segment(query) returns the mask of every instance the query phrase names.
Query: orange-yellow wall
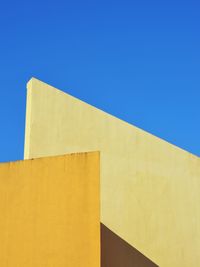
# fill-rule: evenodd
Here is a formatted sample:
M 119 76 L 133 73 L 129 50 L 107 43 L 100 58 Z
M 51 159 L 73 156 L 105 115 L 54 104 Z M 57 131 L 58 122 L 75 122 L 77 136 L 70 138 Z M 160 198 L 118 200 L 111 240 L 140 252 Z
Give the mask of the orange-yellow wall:
M 100 267 L 100 229 L 99 206 L 99 152 L 86 153 L 73 154 L 62 156 L 45 158 L 0 164 L 0 267 Z

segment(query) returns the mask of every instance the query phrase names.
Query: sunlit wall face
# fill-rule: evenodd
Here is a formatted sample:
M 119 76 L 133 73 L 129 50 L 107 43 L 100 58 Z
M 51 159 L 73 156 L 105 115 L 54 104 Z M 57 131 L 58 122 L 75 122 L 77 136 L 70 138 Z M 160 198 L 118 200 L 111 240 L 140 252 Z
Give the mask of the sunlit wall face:
M 101 193 L 100 197 L 101 207 L 101 222 L 108 228 L 130 245 L 138 250 L 158 265 L 169 267 L 174 266 L 181 267 L 196 266 L 200 261 L 198 249 L 200 245 L 200 211 L 199 207 L 200 199 L 200 159 L 189 153 L 150 134 L 89 105 L 36 79 L 32 79 L 28 84 L 27 111 L 25 145 L 25 158 L 31 158 L 82 151 L 101 151 Z
M 100 238 L 99 205 L 99 153 L 81 153 L 55 157 L 45 158 L 0 164 L 0 267 L 12 267 L 16 266 L 25 267 L 57 266 L 62 267 L 70 266 L 77 267 L 83 266 L 92 267 L 100 267 Z

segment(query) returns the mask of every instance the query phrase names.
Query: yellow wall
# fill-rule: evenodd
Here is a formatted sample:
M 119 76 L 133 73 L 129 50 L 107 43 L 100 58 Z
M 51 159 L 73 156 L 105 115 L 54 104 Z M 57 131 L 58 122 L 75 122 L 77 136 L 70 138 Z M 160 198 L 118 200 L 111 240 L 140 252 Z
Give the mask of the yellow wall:
M 100 267 L 100 234 L 99 211 L 99 152 L 87 153 L 73 154 L 64 156 L 54 157 L 0 164 L 0 267 L 68 267 Z
M 157 264 L 163 267 L 187 267 L 200 266 L 200 182 L 200 159 L 152 135 L 124 122 L 33 78 L 28 84 L 26 129 L 25 148 L 25 158 L 32 158 L 49 155 L 56 155 L 68 152 L 101 150 L 101 221 L 113 231 L 143 253 Z

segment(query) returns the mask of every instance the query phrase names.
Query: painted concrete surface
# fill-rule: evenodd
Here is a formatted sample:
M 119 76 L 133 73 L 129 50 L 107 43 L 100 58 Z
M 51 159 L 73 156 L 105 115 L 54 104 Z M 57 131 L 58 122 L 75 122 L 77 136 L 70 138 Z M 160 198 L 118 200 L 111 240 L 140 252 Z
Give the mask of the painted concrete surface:
M 100 245 L 99 200 L 99 152 L 89 153 L 73 154 L 64 156 L 54 157 L 0 164 L 0 267 L 64 267 L 69 266 L 78 267 L 83 266 L 94 267 L 100 267 Z
M 179 267 L 200 266 L 200 256 L 199 252 L 200 244 L 200 164 L 199 158 L 131 125 L 103 112 L 36 79 L 31 79 L 28 85 L 26 126 L 25 149 L 25 158 L 34 158 L 45 156 L 63 154 L 69 152 L 101 150 L 101 222 L 110 229 L 158 265 L 165 267 Z
M 158 267 L 158 266 L 133 247 L 118 236 L 104 225 L 102 223 L 101 225 L 101 267 Z

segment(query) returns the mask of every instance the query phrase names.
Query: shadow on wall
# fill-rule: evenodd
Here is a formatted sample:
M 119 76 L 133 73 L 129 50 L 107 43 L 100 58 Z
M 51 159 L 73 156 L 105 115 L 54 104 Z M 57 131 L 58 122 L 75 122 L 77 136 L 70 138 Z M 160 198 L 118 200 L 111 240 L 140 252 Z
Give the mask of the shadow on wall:
M 158 266 L 129 244 L 121 238 L 106 227 L 105 225 L 101 224 L 101 267 L 158 267 Z

